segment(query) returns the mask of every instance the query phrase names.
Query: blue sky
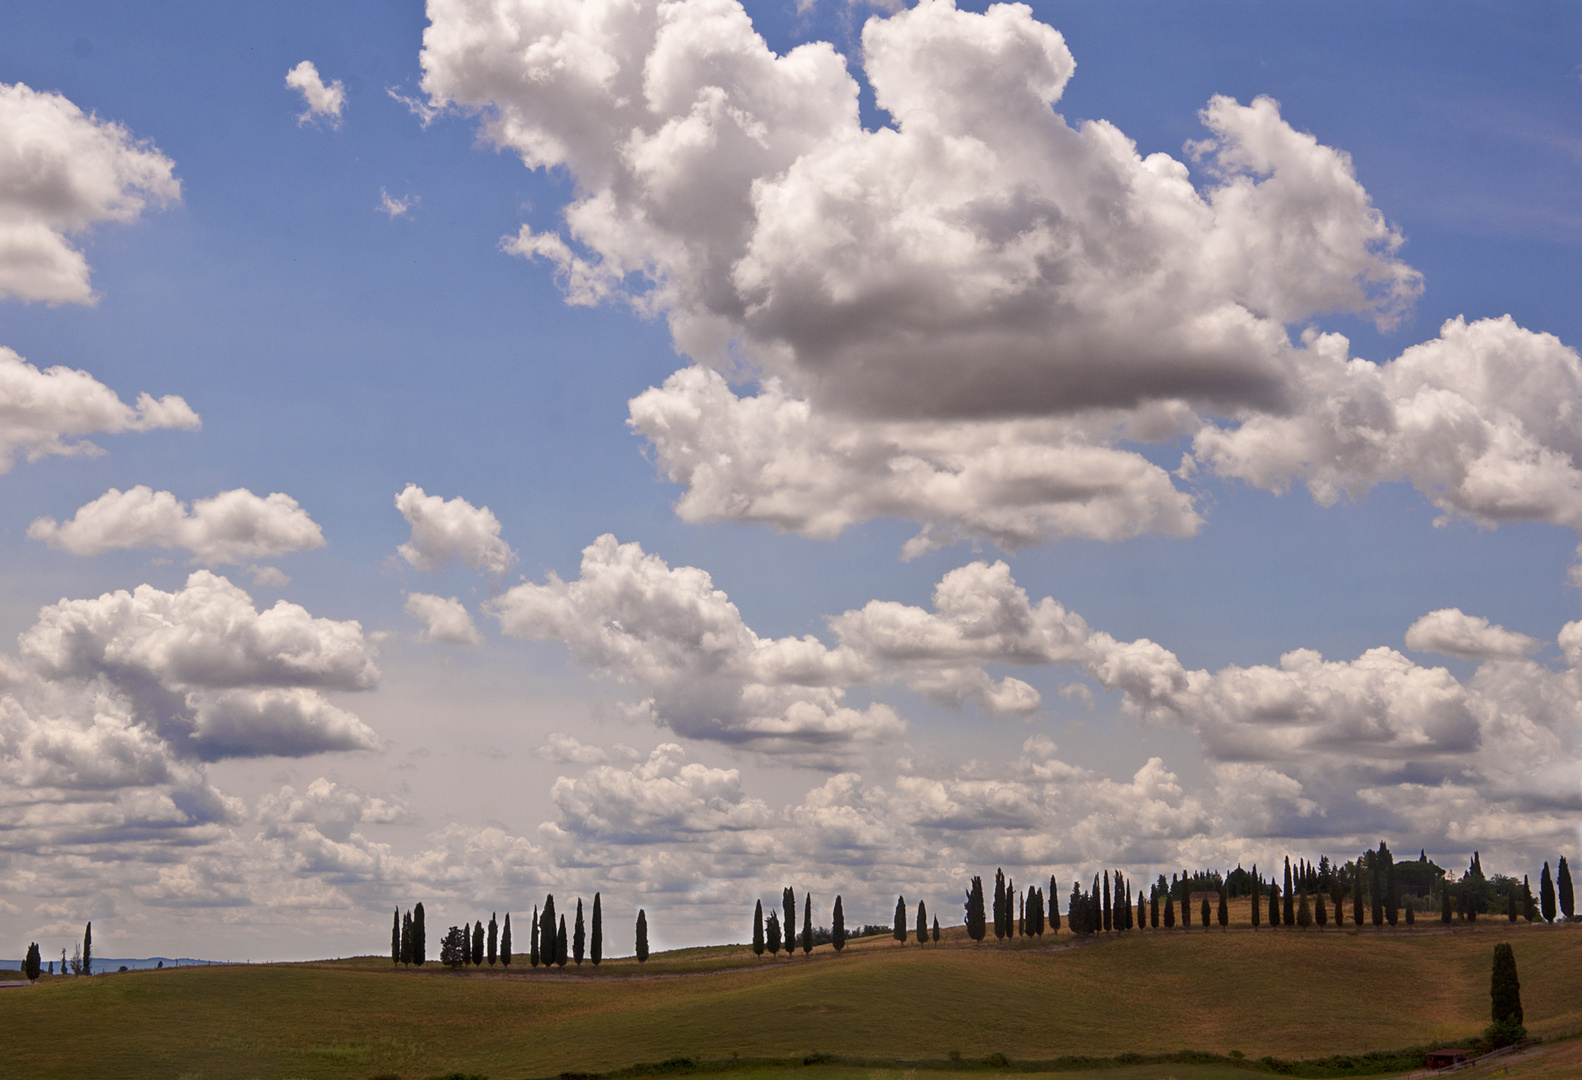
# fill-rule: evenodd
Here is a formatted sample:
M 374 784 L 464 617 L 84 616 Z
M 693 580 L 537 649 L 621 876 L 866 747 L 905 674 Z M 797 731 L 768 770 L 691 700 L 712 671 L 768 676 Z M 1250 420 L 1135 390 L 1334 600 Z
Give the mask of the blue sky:
M 1094 120 L 1189 167 L 1194 199 L 1312 167 L 1312 188 L 1239 217 L 1224 203 L 1200 250 L 1172 225 L 1125 233 L 1098 211 L 1124 167 L 1016 163 L 1042 130 L 986 79 L 960 92 L 976 119 L 964 125 L 933 89 L 974 56 L 930 68 L 930 23 L 866 5 L 749 3 L 746 35 L 726 4 L 682 3 L 740 49 L 757 33 L 775 54 L 828 41 L 858 84 L 859 128 L 803 138 L 797 113 L 758 69 L 673 60 L 683 118 L 710 86 L 761 123 L 759 190 L 824 209 L 797 233 L 757 204 L 751 241 L 609 161 L 634 104 L 609 99 L 567 122 L 577 78 L 532 80 L 529 62 L 446 44 L 497 15 L 550 43 L 561 6 L 479 2 L 420 5 L 10 5 L 0 43 L 0 77 L 81 109 L 62 170 L 84 169 L 108 123 L 171 163 L 180 196 L 86 229 L 51 223 L 51 193 L 0 151 L 0 222 L 43 223 L 86 256 L 93 302 L 0 284 L 0 343 L 34 366 L 81 369 L 120 397 L 180 395 L 202 426 L 92 432 L 102 456 L 21 453 L 7 474 L 0 607 L 12 717 L 0 738 L 0 934 L 45 942 L 92 918 L 113 952 L 291 957 L 377 948 L 383 911 L 421 899 L 440 924 L 595 890 L 649 912 L 658 943 L 694 942 L 786 881 L 883 916 L 897 891 L 952 911 L 958 876 L 1004 863 L 1020 881 L 1353 853 L 1383 837 L 1460 868 L 1479 846 L 1489 868 L 1522 873 L 1577 850 L 1579 693 L 1561 630 L 1577 617 L 1577 372 L 1582 73 L 1577 12 L 1563 5 L 1056 5 L 999 11 L 996 72 L 1075 70 L 1045 105 L 1072 125 Z M 682 370 L 734 378 L 700 431 L 737 440 L 732 461 L 787 451 L 782 427 L 732 417 L 777 386 L 821 425 L 813 449 L 888 433 L 889 472 L 832 475 L 794 453 L 737 489 L 672 482 L 662 467 L 690 451 L 637 423 L 630 401 Z M 141 484 L 187 504 L 237 490 L 295 499 L 297 518 L 247 503 L 243 531 L 310 517 L 324 543 L 255 540 L 255 553 L 231 559 L 193 528 L 103 519 L 92 543 L 29 539 L 29 527 Z M 926 217 L 934 243 L 904 250 L 915 287 L 941 290 L 934 312 L 901 306 L 835 224 L 878 243 Z M 858 158 L 888 152 L 880 128 L 990 139 L 999 158 L 910 157 L 919 185 Z M 1130 470 L 1109 516 L 1069 527 L 1042 470 Z M 1137 328 L 1171 307 L 1254 319 L 1264 353 Z M 633 260 L 587 305 L 552 261 L 504 249 L 523 226 L 596 268 Z M 1331 417 L 1373 417 L 1345 431 L 1333 505 L 1315 502 L 1298 437 L 1329 438 Z M 632 3 L 584 37 L 651 69 L 648 4 Z M 683 190 L 749 193 L 740 152 L 680 164 Z M 484 126 L 512 109 L 574 148 L 548 169 L 524 165 L 525 137 Z M 869 19 L 892 62 L 888 93 L 919 103 L 909 121 L 879 107 L 861 59 Z M 1303 341 L 1305 328 L 1349 338 L 1349 355 L 1381 364 L 1379 392 L 1346 389 L 1340 360 Z M 894 464 L 918 454 L 964 477 L 948 500 L 901 491 Z M 1042 495 L 1020 540 L 1018 489 L 973 479 L 996 444 Z M 280 602 L 302 609 L 291 638 L 231 639 L 237 614 Z M 998 597 L 997 616 L 944 611 L 935 585 L 978 561 L 966 595 Z M 447 503 L 426 542 L 393 502 L 409 483 Z M 403 610 L 415 593 L 460 603 L 473 629 L 448 632 Z M 285 77 L 304 60 L 345 99 L 316 116 Z M 1229 96 L 1219 151 L 1190 152 L 1214 95 Z M 188 584 L 204 568 L 230 581 L 225 624 Z M 672 331 L 675 319 L 717 320 L 731 343 L 714 351 Z M 602 190 L 620 213 L 578 229 L 565 210 Z M 0 149 L 43 138 L 8 98 Z M 741 295 L 724 302 L 699 253 L 717 248 Z M 84 643 L 70 664 L 43 644 L 71 616 Z M 258 664 L 248 675 L 197 669 L 234 644 Z M 605 533 L 635 548 L 590 570 L 581 551 Z M 1015 587 L 1086 622 L 1017 615 Z M 1000 227 L 1048 245 L 1033 259 L 991 245 Z M 127 679 L 131 654 L 170 699 L 149 704 Z M 143 641 L 145 601 L 186 646 Z M 1284 166 L 1238 166 L 1235 153 L 1278 143 Z M 939 388 L 958 376 L 993 399 L 986 412 Z M 903 545 L 931 521 L 945 542 L 903 560 Z M 816 636 L 798 669 L 766 642 Z M 970 298 L 1017 294 L 1001 326 Z M 504 540 L 514 562 L 493 574 L 475 553 Z M 1338 668 L 1279 666 L 1291 650 L 1314 650 Z M 1338 240 L 1316 253 L 1299 239 L 1320 220 Z M 705 571 L 740 613 L 733 617 L 684 567 Z M 984 4 L 931 15 L 982 28 Z M 848 511 L 836 536 L 814 519 L 835 503 Z M 1178 264 L 1186 271 L 1143 281 L 1131 268 Z M 1395 357 L 1435 341 L 1395 383 Z M 839 203 L 841 167 L 867 201 Z M 1440 338 L 1457 316 L 1484 338 Z M 1128 194 L 1139 215 L 1168 196 Z M 648 400 L 694 408 L 680 390 Z

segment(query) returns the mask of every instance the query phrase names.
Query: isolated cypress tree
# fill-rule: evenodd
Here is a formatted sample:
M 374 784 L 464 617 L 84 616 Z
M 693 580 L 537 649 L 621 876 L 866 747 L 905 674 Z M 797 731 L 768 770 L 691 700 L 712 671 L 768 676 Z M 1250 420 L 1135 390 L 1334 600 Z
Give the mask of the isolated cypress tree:
M 1300 900 L 1296 915 L 1298 928 L 1308 929 L 1312 924 L 1312 914 L 1305 890 L 1300 895 Z
M 1172 929 L 1176 921 L 1173 897 L 1172 891 L 1166 891 L 1165 896 L 1164 919 L 1164 924 L 1167 929 Z
M 586 935 L 583 912 L 583 905 L 580 897 L 578 897 L 573 928 L 572 942 L 573 958 L 576 965 L 580 967 L 585 955 Z
M 1049 930 L 1053 934 L 1058 934 L 1061 927 L 1061 916 L 1059 910 L 1058 891 L 1053 875 L 1051 879 L 1049 898 L 1048 917 Z
M 1148 928 L 1149 914 L 1148 901 L 1139 890 L 1137 898 L 1137 907 L 1136 918 L 1137 926 L 1144 929 Z
M 1512 924 L 1516 923 L 1519 915 L 1518 908 L 1518 898 L 1515 888 L 1508 890 L 1507 897 L 1507 914 L 1508 922 Z
M 1325 892 L 1321 889 L 1315 893 L 1315 920 L 1320 930 L 1326 928 L 1328 921 L 1328 913 Z
M 1541 871 L 1540 888 L 1540 909 L 1545 922 L 1553 923 L 1556 913 L 1556 896 L 1548 862 L 1546 860 Z M 87 954 L 85 945 L 85 964 Z
M 1283 924 L 1288 927 L 1295 924 L 1293 887 L 1292 872 L 1289 857 L 1286 857 L 1284 867 L 1284 891 Z
M 932 931 L 932 941 L 936 944 L 940 941 L 940 927 L 937 917 L 933 918 Z
M 556 924 L 553 894 L 547 894 L 540 921 L 539 945 L 542 962 L 546 968 L 554 966 L 556 958 L 555 933 Z
M 1003 940 L 1007 932 L 1005 916 L 1005 878 L 1002 870 L 996 870 L 993 917 L 994 931 L 997 940 Z
M 23 972 L 28 981 L 35 983 L 40 976 L 42 965 L 40 949 L 37 943 L 30 943 L 25 956 Z
M 906 905 L 903 896 L 898 896 L 897 904 L 895 910 L 893 920 L 893 937 L 899 942 L 904 944 L 907 936 L 906 915 Z
M 1566 858 L 1562 855 L 1558 864 L 1557 877 L 1558 899 L 1561 913 L 1568 922 L 1574 920 L 1575 916 L 1574 896 L 1572 880 Z
M 1263 888 L 1261 879 L 1254 873 L 1251 877 L 1250 908 L 1250 918 L 1251 926 L 1255 930 L 1260 926 L 1262 919 Z
M 928 925 L 925 902 L 920 900 L 918 904 L 915 931 L 916 939 L 920 945 L 927 944 Z
M 411 914 L 408 912 L 403 914 L 401 932 L 401 962 L 410 966 L 412 953 L 412 944 L 411 939 L 412 933 Z
M 530 930 L 530 940 L 529 957 L 530 965 L 535 968 L 540 964 L 540 920 L 538 908 L 535 904 Z
M 81 974 L 91 976 L 92 972 L 91 931 L 91 920 L 86 924 L 84 938 L 82 943 Z M 1551 909 L 1552 907 L 1552 888 L 1551 890 Z M 1547 862 L 1545 868 L 1547 874 Z
M 1491 1025 L 1485 1036 L 1492 1045 L 1507 1045 L 1525 1038 L 1524 1017 L 1520 996 L 1520 987 L 1513 950 L 1507 942 L 1495 945 L 1491 977 Z
M 1281 924 L 1280 901 L 1280 890 L 1278 884 L 1271 880 L 1270 884 L 1268 914 L 1268 920 L 1271 928 L 1278 928 Z
M 804 955 L 810 954 L 813 944 L 813 934 L 811 924 L 811 893 L 804 895 L 803 927 L 801 937 L 801 942 Z
M 846 936 L 842 899 L 838 894 L 834 903 L 832 915 L 832 923 L 831 927 L 833 948 L 838 952 L 844 949 Z
M 602 914 L 600 893 L 596 892 L 593 904 L 590 943 L 590 961 L 596 967 L 602 962 Z
M 400 937 L 400 912 L 398 907 L 393 914 L 391 951 L 393 964 L 399 966 L 401 960 Z
M 413 909 L 413 953 L 412 962 L 418 966 L 422 966 L 426 960 L 426 931 L 425 914 L 423 905 L 420 901 Z
M 768 916 L 767 929 L 767 947 L 772 958 L 777 955 L 781 945 L 781 930 L 778 913 L 772 910 Z
M 565 918 L 563 913 L 559 918 L 557 931 L 555 937 L 556 953 L 555 962 L 558 967 L 564 968 L 568 960 L 568 936 Z
M 761 957 L 765 950 L 766 945 L 764 931 L 764 923 L 762 903 L 759 899 L 755 905 L 755 912 L 753 920 L 752 939 L 752 947 L 755 955 Z
M 640 963 L 645 963 L 649 955 L 648 926 L 645 912 L 640 908 L 636 922 L 636 955 Z
M 1529 923 L 1536 921 L 1537 915 L 1537 906 L 1534 900 L 1528 877 L 1524 875 L 1523 884 L 1524 916 Z
M 509 911 L 505 917 L 501 939 L 501 965 L 508 968 L 512 961 L 512 939 L 510 917 Z
M 794 890 L 788 885 L 783 891 L 782 901 L 783 919 L 782 925 L 783 941 L 788 957 L 794 956 L 796 929 L 796 908 Z
M 482 966 L 484 958 L 485 940 L 484 928 L 480 921 L 475 921 L 472 942 L 472 960 L 473 966 Z
M 986 922 L 984 906 L 984 893 L 981 877 L 974 876 L 965 900 L 965 920 L 969 937 L 976 942 L 981 942 L 986 936 Z
M 498 958 L 498 934 L 497 913 L 491 913 L 491 920 L 487 927 L 486 954 L 487 963 L 492 967 L 497 964 Z
M 1228 886 L 1221 888 L 1218 900 L 1217 917 L 1218 923 L 1222 930 L 1228 928 Z
M 1450 895 L 1450 891 L 1448 882 L 1443 882 L 1441 888 L 1441 922 L 1448 925 L 1452 920 L 1452 909 Z

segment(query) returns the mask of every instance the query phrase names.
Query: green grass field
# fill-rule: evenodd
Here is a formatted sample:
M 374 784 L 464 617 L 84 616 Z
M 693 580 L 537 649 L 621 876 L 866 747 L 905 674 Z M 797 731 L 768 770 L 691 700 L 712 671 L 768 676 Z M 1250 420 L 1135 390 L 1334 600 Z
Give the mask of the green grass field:
M 455 1071 L 508 1080 L 576 1071 L 599 1072 L 668 1059 L 796 1059 L 819 1053 L 894 1062 L 864 1066 L 752 1067 L 726 1075 L 794 1080 L 910 1080 L 908 1062 L 974 1062 L 999 1053 L 1018 1063 L 1190 1050 L 1295 1059 L 1361 1053 L 1472 1038 L 1486 1025 L 1492 945 L 1506 939 L 1515 946 L 1529 1031 L 1542 1038 L 1582 1031 L 1582 929 L 1484 922 L 1472 927 L 1386 931 L 1146 931 L 1076 943 L 1066 934 L 1037 946 L 972 945 L 955 932 L 937 948 L 870 939 L 837 956 L 827 947 L 793 960 L 761 961 L 740 946 L 657 954 L 644 966 L 624 959 L 550 974 L 515 965 L 511 973 L 392 969 L 387 959 L 135 972 L 0 991 L 0 1077 L 399 1078 L 414 1080 Z M 1251 1074 L 1224 1064 L 1130 1064 L 1101 1071 L 1112 1080 L 1198 1080 Z

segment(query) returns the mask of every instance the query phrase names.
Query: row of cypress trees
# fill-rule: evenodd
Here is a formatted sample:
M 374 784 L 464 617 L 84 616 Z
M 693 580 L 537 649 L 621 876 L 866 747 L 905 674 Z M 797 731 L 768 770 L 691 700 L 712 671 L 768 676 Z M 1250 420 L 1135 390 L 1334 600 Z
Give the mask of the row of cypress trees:
M 604 938 L 601 894 L 594 893 L 590 920 L 585 924 L 582 898 L 577 899 L 573 929 L 569 937 L 564 914 L 557 921 L 553 894 L 548 895 L 541 911 L 535 906 L 531 927 L 528 957 L 531 967 L 564 967 L 569 959 L 580 966 L 586 956 L 596 967 L 603 959 Z M 449 927 L 441 942 L 440 961 L 448 967 L 510 965 L 514 954 L 510 912 L 506 913 L 502 926 L 493 912 L 486 928 L 480 919 L 469 928 L 466 924 Z M 420 902 L 405 915 L 397 908 L 392 927 L 391 952 L 393 964 L 423 965 L 427 957 L 423 906 Z M 637 916 L 635 942 L 638 961 L 645 962 L 649 954 L 646 912 L 640 909 Z
M 766 919 L 762 899 L 755 903 L 752 931 L 752 947 L 756 955 L 762 956 L 766 950 L 775 957 L 783 947 L 788 956 L 793 956 L 799 944 L 805 956 L 824 934 L 822 927 L 816 934 L 811 921 L 811 894 L 803 896 L 801 936 L 796 933 L 796 899 L 793 887 L 787 886 L 782 891 L 780 910 L 771 909 Z M 837 895 L 833 905 L 828 939 L 837 953 L 844 949 L 847 937 L 842 896 Z M 940 927 L 936 917 L 930 926 L 925 903 L 920 901 L 917 906 L 914 934 L 919 944 L 940 940 Z M 898 942 L 905 943 L 909 936 L 908 908 L 904 896 L 898 896 L 893 922 L 892 935 Z
M 503 932 L 493 912 L 486 931 L 481 921 L 475 922 L 471 930 L 465 925 L 449 927 L 441 943 L 440 959 L 447 967 L 458 968 L 469 965 L 482 966 L 485 962 L 491 967 L 498 963 L 508 968 L 512 961 L 512 933 L 509 912 L 504 919 Z

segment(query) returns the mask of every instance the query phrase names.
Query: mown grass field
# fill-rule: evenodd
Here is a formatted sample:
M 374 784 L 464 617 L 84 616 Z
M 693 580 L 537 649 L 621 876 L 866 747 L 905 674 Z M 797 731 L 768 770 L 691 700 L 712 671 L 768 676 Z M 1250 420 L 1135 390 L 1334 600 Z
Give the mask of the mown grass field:
M 740 946 L 657 954 L 644 966 L 624 959 L 548 975 L 525 967 L 455 975 L 437 967 L 394 971 L 386 958 L 137 972 L 0 991 L 0 1077 L 318 1078 L 427 1077 L 458 1070 L 506 1080 L 578 1071 L 600 1072 L 664 1059 L 795 1058 L 818 1053 L 898 1061 L 977 1061 L 997 1052 L 1015 1061 L 1191 1050 L 1293 1059 L 1384 1050 L 1475 1036 L 1487 1023 L 1492 945 L 1508 939 L 1516 950 L 1528 1029 L 1540 1038 L 1582 1031 L 1582 928 L 1517 925 L 1485 920 L 1471 927 L 1384 931 L 1144 931 L 1075 943 L 1067 933 L 1038 945 L 971 945 L 956 931 L 937 948 L 870 939 L 837 956 L 826 947 L 794 960 L 758 960 Z M 783 1080 L 914 1080 L 899 1063 L 893 1067 L 758 1068 L 727 1074 L 735 1080 L 761 1074 Z M 1110 1080 L 1201 1080 L 1248 1073 L 1226 1067 L 1171 1064 L 1106 1069 Z M 1566 1051 L 1563 1046 L 1528 1063 L 1535 1069 Z M 1514 1070 L 1535 1079 L 1577 1073 Z

